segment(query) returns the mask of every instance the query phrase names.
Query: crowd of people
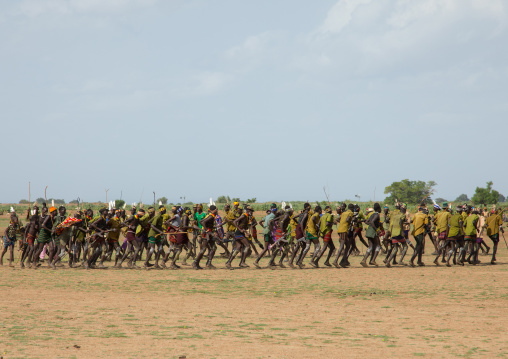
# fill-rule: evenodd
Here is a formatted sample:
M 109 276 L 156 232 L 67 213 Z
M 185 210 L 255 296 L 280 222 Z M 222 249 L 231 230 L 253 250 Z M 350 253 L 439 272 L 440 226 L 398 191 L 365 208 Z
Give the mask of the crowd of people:
M 0 259 L 1 266 L 5 254 L 9 251 L 9 265 L 14 266 L 14 246 L 19 242 L 19 265 L 23 268 L 37 269 L 44 260 L 53 270 L 62 265 L 66 255 L 68 267 L 106 268 L 105 262 L 114 261 L 113 268 L 141 268 L 137 265 L 145 252 L 143 267 L 147 269 L 179 269 L 181 265 L 190 265 L 195 269 L 202 269 L 202 259 L 206 258 L 205 268 L 216 269 L 212 263 L 218 247 L 223 250 L 222 257 L 227 258 L 225 266 L 233 270 L 235 258 L 239 257 L 239 267 L 248 267 L 247 258 L 255 256 L 252 265 L 261 269 L 260 260 L 267 255 L 269 259 L 267 268 L 302 268 L 307 264 L 318 269 L 321 259 L 325 257 L 323 265 L 346 268 L 351 266 L 349 259 L 351 255 L 360 255 L 357 240 L 365 246 L 366 250 L 360 263 L 363 267 L 378 266 L 377 259 L 380 252 L 384 255 L 383 263 L 387 268 L 396 265 L 424 266 L 422 258 L 426 247 L 425 242 L 429 238 L 435 266 L 445 262 L 447 266 L 479 263 L 479 251 L 489 254 L 490 248 L 483 239 L 485 234 L 493 243 L 491 264 L 495 264 L 500 232 L 504 234 L 502 210 L 498 209 L 477 208 L 466 204 L 453 208 L 446 203 L 441 206 L 435 204 L 431 213 L 426 205 L 418 205 L 416 213 L 410 214 L 405 204 L 396 202 L 394 210 L 376 203 L 364 213 L 358 205 L 342 203 L 333 211 L 330 206 L 312 208 L 308 202 L 298 214 L 289 204 L 279 208 L 274 202 L 263 218 L 257 221 L 252 206 L 236 203 L 225 205 L 222 217 L 214 204 L 210 204 L 205 212 L 203 205 L 197 204 L 193 208 L 174 206 L 169 210 L 163 205 L 142 208 L 133 204 L 129 216 L 124 208 L 114 208 L 114 203 L 99 210 L 95 217 L 92 209 L 77 209 L 73 216 L 68 216 L 66 208 L 35 204 L 27 215 L 27 224 L 23 224 L 13 210 L 10 215 L 10 222 L 4 233 L 4 246 Z M 413 250 L 409 262 L 404 262 L 409 248 Z M 258 225 L 263 230 L 258 240 Z

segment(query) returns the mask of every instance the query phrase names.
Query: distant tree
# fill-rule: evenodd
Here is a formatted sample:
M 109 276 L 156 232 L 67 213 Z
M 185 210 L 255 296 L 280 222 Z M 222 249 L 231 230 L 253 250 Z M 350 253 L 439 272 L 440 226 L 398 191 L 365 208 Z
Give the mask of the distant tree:
M 475 205 L 486 204 L 486 205 L 498 203 L 500 195 L 498 191 L 492 189 L 493 183 L 492 181 L 489 181 L 486 188 L 476 187 L 475 193 L 471 199 Z
M 120 208 L 124 206 L 125 202 L 124 200 L 118 199 L 119 200 L 115 200 L 115 204 L 116 208 Z
M 443 198 L 439 197 L 440 198 L 436 198 L 435 200 L 438 204 L 442 204 L 443 202 L 447 202 L 449 201 Z
M 162 197 L 158 199 L 157 202 L 158 204 L 159 200 L 163 205 L 166 205 L 168 203 L 168 199 L 166 197 Z
M 67 203 L 72 204 L 78 204 L 79 203 L 77 199 L 73 200 Z
M 28 200 L 24 199 L 23 199 L 19 201 L 19 204 L 28 204 Z
M 241 202 L 240 198 L 232 198 L 231 201 L 234 202 Z
M 257 198 L 250 198 L 252 199 L 247 199 L 247 201 L 245 202 L 250 203 L 256 203 Z
M 499 194 L 499 197 L 498 202 L 502 203 L 505 202 L 506 202 L 506 197 L 501 194 Z
M 36 201 L 37 203 L 41 204 L 47 201 L 43 198 L 37 198 Z
M 228 201 L 227 197 L 225 196 L 220 196 L 218 197 L 216 202 L 219 203 L 227 203 Z
M 389 204 L 394 204 L 396 200 L 410 204 L 418 204 L 422 201 L 424 196 L 429 196 L 429 194 L 437 184 L 436 182 L 432 181 L 427 182 L 421 181 L 412 181 L 405 179 L 399 182 L 394 182 L 389 186 L 386 187 L 384 193 L 389 195 L 384 201 Z
M 462 203 L 470 201 L 470 200 L 466 194 L 462 194 L 460 195 L 456 198 L 454 202 L 457 202 Z

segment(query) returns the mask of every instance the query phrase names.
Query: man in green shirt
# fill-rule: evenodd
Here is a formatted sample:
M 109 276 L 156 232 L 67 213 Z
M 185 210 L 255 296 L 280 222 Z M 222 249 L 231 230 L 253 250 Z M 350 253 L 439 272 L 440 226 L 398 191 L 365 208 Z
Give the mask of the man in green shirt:
M 158 212 L 149 222 L 150 228 L 148 234 L 148 245 L 147 254 L 144 266 L 147 270 L 150 266 L 150 262 L 151 257 L 155 252 L 155 262 L 154 269 L 162 269 L 158 264 L 160 256 L 163 251 L 162 244 L 163 240 L 162 236 L 163 232 L 163 228 L 164 218 L 163 216 L 166 212 L 166 208 L 160 204 Z

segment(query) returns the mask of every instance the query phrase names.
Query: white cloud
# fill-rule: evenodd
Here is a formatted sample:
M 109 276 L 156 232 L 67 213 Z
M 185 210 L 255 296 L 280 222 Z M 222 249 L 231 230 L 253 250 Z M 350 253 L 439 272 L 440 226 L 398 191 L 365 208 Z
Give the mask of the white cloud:
M 325 34 L 330 33 L 339 33 L 344 28 L 351 22 L 354 11 L 361 5 L 370 3 L 372 0 L 340 0 L 330 9 L 324 22 L 321 26 L 318 31 Z
M 269 42 L 274 39 L 274 34 L 269 32 L 265 32 L 257 35 L 250 36 L 239 46 L 234 47 L 226 51 L 226 55 L 231 58 L 235 57 L 252 56 L 256 55 L 264 51 Z
M 232 76 L 228 74 L 220 72 L 204 72 L 195 76 L 194 79 L 195 85 L 192 86 L 190 92 L 191 95 L 210 95 L 218 92 L 222 90 L 232 78 Z

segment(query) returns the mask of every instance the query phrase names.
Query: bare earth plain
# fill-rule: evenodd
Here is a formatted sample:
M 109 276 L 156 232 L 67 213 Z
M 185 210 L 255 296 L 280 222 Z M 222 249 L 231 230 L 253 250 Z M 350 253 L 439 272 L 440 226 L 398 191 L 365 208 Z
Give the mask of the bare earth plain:
M 359 265 L 360 257 L 351 257 L 352 268 L 343 269 L 327 268 L 314 269 L 308 265 L 303 270 L 283 269 L 225 269 L 223 258 L 215 258 L 214 263 L 219 269 L 196 271 L 184 266 L 181 270 L 92 270 L 60 268 L 56 270 L 46 269 L 46 262 L 38 270 L 7 267 L 6 258 L 0 270 L 0 348 L 3 358 L 86 358 L 94 357 L 127 358 L 153 357 L 158 358 L 402 358 L 420 357 L 433 358 L 464 357 L 508 358 L 508 254 L 505 244 L 500 242 L 497 266 L 488 265 L 491 256 L 480 256 L 482 264 L 477 266 L 434 267 L 430 254 L 423 257 L 427 267 L 364 268 Z

